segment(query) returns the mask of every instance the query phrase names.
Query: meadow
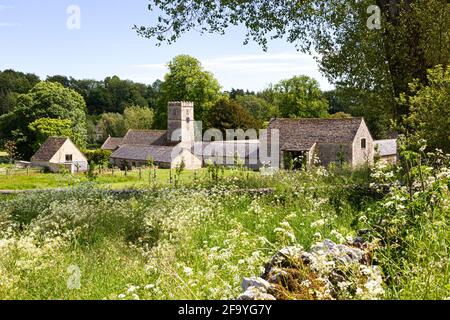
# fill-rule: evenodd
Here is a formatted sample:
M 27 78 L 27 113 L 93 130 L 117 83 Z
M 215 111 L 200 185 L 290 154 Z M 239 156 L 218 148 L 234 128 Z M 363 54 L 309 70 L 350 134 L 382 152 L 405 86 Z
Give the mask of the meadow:
M 39 169 L 6 169 L 6 165 L 2 171 L 0 167 L 0 190 L 29 190 L 70 188 L 91 181 L 98 187 L 117 190 L 124 189 L 139 189 L 168 187 L 180 184 L 189 185 L 194 183 L 207 177 L 208 173 L 206 169 L 187 171 L 182 171 L 177 175 L 176 170 L 162 169 L 136 169 L 125 172 L 125 171 L 106 169 L 95 169 L 95 178 L 90 177 L 85 173 L 44 173 Z M 224 170 L 221 174 L 226 177 L 234 174 L 236 170 Z M 245 171 L 240 170 L 241 174 L 252 176 L 256 174 L 254 171 Z
M 0 198 L 0 299 L 234 299 L 241 293 L 240 285 L 244 277 L 259 276 L 270 257 L 280 249 L 288 246 L 308 249 L 317 242 L 329 239 L 337 243 L 345 243 L 357 236 L 359 230 L 366 230 L 366 239 L 374 250 L 371 263 L 381 268 L 384 290 L 374 292 L 356 282 L 343 286 L 334 299 L 444 299 L 450 297 L 450 268 L 448 260 L 450 199 L 450 172 L 447 158 L 426 157 L 405 168 L 379 165 L 358 170 L 338 167 L 326 169 L 319 167 L 297 172 L 280 172 L 270 177 L 229 169 L 217 174 L 207 169 L 194 180 L 190 172 L 185 171 L 186 183 L 162 185 L 144 188 L 140 194 L 111 194 L 95 182 L 85 181 L 58 191 L 41 191 Z M 273 188 L 272 193 L 256 194 L 245 189 Z M 377 186 L 390 185 L 389 190 Z

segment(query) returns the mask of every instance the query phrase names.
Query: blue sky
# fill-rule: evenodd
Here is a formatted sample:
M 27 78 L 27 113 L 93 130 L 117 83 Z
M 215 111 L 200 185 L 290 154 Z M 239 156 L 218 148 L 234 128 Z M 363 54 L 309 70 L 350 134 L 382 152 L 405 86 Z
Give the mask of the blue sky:
M 81 78 L 103 79 L 107 76 L 117 75 L 122 78 L 151 84 L 155 79 L 162 79 L 167 70 L 166 63 L 179 54 L 189 54 L 200 60 L 206 70 L 213 72 L 225 90 L 236 88 L 259 90 L 271 83 L 296 75 L 305 74 L 317 79 L 323 90 L 333 88 L 320 73 L 312 57 L 298 53 L 292 45 L 279 41 L 271 42 L 267 54 L 255 43 L 243 46 L 245 30 L 237 27 L 228 30 L 225 36 L 215 35 L 201 35 L 195 31 L 186 34 L 175 44 L 156 47 L 156 41 L 139 37 L 132 29 L 133 25 L 153 25 L 158 13 L 151 13 L 147 8 L 148 0 L 135 0 L 131 1 L 119 0 L 0 0 L 0 70 L 11 68 L 25 72 L 33 72 L 44 78 L 48 75 L 59 74 Z M 81 30 L 70 30 L 67 26 L 68 15 L 67 8 L 71 5 L 77 5 L 81 11 Z

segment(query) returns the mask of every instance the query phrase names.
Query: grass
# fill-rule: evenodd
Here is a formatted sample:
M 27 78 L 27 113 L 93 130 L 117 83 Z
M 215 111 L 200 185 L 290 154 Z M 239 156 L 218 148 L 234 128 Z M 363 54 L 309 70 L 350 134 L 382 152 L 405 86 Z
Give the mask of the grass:
M 43 173 L 32 171 L 20 170 L 8 175 L 7 172 L 0 172 L 0 190 L 29 190 L 59 188 L 68 188 L 89 181 L 84 173 L 72 174 Z M 140 175 L 139 170 L 129 171 L 125 175 L 124 171 L 115 170 L 114 174 L 110 171 L 100 173 L 95 181 L 98 186 L 113 189 L 141 189 L 156 185 L 160 186 L 171 186 L 170 177 L 172 174 L 172 184 L 174 184 L 175 174 L 175 170 L 159 169 L 155 171 L 151 170 L 142 170 Z M 180 178 L 180 184 L 186 184 L 191 183 L 196 179 L 204 179 L 207 174 L 206 168 L 200 170 L 190 171 L 186 170 L 181 173 Z M 234 171 L 225 169 L 224 174 L 225 177 L 232 175 Z M 244 174 L 255 175 L 255 172 L 249 171 Z
M 97 185 L 78 183 L 63 191 L 41 191 L 0 198 L 0 299 L 234 299 L 241 293 L 240 285 L 243 277 L 260 276 L 264 265 L 278 250 L 287 246 L 300 246 L 307 249 L 320 240 L 329 239 L 337 243 L 345 243 L 347 237 L 356 237 L 358 230 L 370 230 L 366 239 L 373 250 L 374 262 L 381 268 L 384 281 L 384 299 L 444 299 L 450 296 L 450 264 L 448 260 L 450 200 L 450 170 L 443 168 L 410 171 L 417 187 L 413 190 L 396 183 L 402 180 L 395 169 L 372 168 L 370 177 L 363 171 L 328 171 L 320 169 L 306 172 L 282 172 L 272 177 L 264 177 L 254 173 L 227 171 L 216 180 L 209 179 L 205 170 L 198 172 L 198 183 L 193 183 L 193 172 L 183 172 L 183 183 L 168 185 L 170 171 L 162 170 L 157 173 L 160 185 L 150 191 L 132 195 L 112 195 L 97 186 L 145 187 L 148 183 L 137 178 L 138 172 L 116 175 L 114 179 L 131 179 L 127 181 L 117 181 L 105 174 L 100 176 Z M 353 183 L 394 183 L 390 193 L 385 194 L 343 187 Z M 256 195 L 236 190 L 256 186 L 273 187 L 273 194 Z M 66 283 L 74 277 L 73 266 L 79 269 L 80 289 L 71 289 Z M 341 296 L 346 299 L 358 299 L 352 290 Z M 65 177 L 61 175 L 43 175 L 47 180 L 51 177 Z

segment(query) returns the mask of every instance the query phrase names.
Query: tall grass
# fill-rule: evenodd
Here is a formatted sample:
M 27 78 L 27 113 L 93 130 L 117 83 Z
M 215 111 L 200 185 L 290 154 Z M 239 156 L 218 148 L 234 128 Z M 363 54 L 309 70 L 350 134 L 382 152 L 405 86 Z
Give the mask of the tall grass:
M 230 173 L 212 181 L 205 176 L 192 184 L 183 184 L 178 188 L 161 186 L 133 195 L 116 196 L 91 184 L 75 187 L 65 191 L 37 192 L 0 200 L 0 299 L 231 299 L 239 295 L 242 277 L 260 276 L 264 265 L 272 255 L 285 246 L 302 246 L 307 249 L 319 240 L 330 239 L 338 243 L 345 243 L 349 237 L 354 238 L 360 229 L 368 229 L 368 240 L 375 244 L 374 261 L 384 272 L 386 299 L 399 298 L 405 299 L 418 298 L 441 299 L 449 296 L 448 244 L 450 238 L 448 230 L 450 173 L 446 166 L 423 167 L 420 175 L 417 168 L 409 172 L 414 182 L 409 189 L 398 182 L 402 171 L 390 168 L 364 168 L 356 172 L 341 168 L 326 170 L 320 168 L 305 172 L 282 172 L 274 176 L 248 175 L 244 172 Z M 77 266 L 81 272 L 80 289 L 70 290 L 66 284 L 71 275 L 69 266 Z M 384 190 L 376 191 L 376 184 L 369 188 L 370 183 L 390 183 L 393 187 L 388 195 Z M 258 194 L 247 190 L 261 187 L 274 189 L 272 193 Z

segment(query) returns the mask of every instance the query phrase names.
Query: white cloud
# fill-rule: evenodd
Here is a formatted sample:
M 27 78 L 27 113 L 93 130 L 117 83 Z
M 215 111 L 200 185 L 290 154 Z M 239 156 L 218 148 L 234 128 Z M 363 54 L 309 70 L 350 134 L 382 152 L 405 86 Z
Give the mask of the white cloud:
M 17 27 L 23 25 L 19 23 L 4 22 L 0 22 L 0 27 Z
M 0 4 L 0 11 L 2 11 L 7 9 L 11 9 L 14 7 L 11 6 Z
M 264 88 L 270 83 L 274 83 L 282 79 L 286 79 L 295 75 L 299 75 L 303 74 L 311 76 L 319 81 L 323 89 L 330 89 L 331 87 L 327 80 L 319 73 L 317 63 L 312 56 L 300 53 L 260 53 L 262 54 L 233 55 L 214 57 L 208 57 L 204 59 L 200 59 L 205 69 L 212 72 L 218 79 L 225 89 L 236 88 L 243 88 L 253 90 L 259 90 Z M 166 63 L 155 63 L 153 64 L 144 64 L 132 66 L 132 74 L 128 75 L 135 79 L 146 80 L 161 78 L 168 70 Z

